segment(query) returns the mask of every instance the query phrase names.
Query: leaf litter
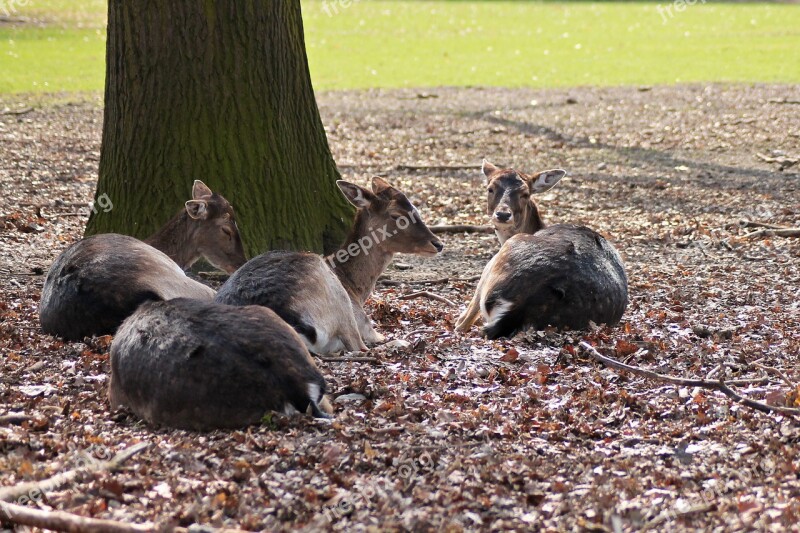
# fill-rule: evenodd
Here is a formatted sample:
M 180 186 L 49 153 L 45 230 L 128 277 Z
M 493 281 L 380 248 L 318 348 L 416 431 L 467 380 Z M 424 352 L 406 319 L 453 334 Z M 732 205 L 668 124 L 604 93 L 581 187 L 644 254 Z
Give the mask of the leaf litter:
M 492 234 L 442 235 L 446 250 L 436 258 L 401 257 L 368 303 L 370 313 L 393 344 L 371 350 L 372 362 L 319 362 L 333 393 L 336 417 L 331 423 L 269 413 L 258 427 L 201 434 L 150 428 L 123 412 L 110 413 L 105 399 L 110 338 L 68 344 L 41 333 L 36 312 L 44 274 L 58 253 L 81 236 L 85 217 L 68 215 L 91 202 L 96 181 L 103 110 L 90 100 L 41 106 L 24 115 L 0 115 L 0 469 L 2 486 L 39 479 L 76 467 L 88 457 L 107 458 L 138 441 L 154 444 L 113 474 L 99 472 L 46 496 L 41 505 L 88 516 L 175 526 L 197 524 L 251 530 L 447 530 L 520 529 L 622 531 L 658 530 L 786 530 L 800 519 L 799 426 L 792 417 L 754 412 L 713 391 L 668 385 L 596 365 L 577 348 L 582 340 L 622 362 L 673 376 L 705 378 L 711 372 L 729 379 L 762 377 L 767 367 L 780 371 L 768 383 L 737 387 L 742 395 L 768 403 L 797 406 L 800 402 L 800 239 L 772 237 L 748 240 L 740 219 L 791 227 L 800 225 L 800 175 L 755 157 L 756 153 L 798 154 L 800 116 L 775 101 L 798 95 L 792 86 L 697 86 L 554 90 L 430 89 L 435 98 L 415 98 L 415 89 L 320 93 L 318 99 L 331 146 L 344 178 L 364 184 L 377 173 L 407 192 L 429 224 L 486 224 L 482 176 L 472 167 L 484 158 L 525 170 L 565 167 L 569 178 L 538 199 L 546 221 L 587 224 L 608 236 L 624 256 L 630 281 L 630 304 L 620 326 L 581 332 L 530 331 L 509 340 L 485 341 L 476 329 L 464 336 L 453 333 L 453 322 L 473 293 L 476 276 L 498 247 Z M 429 298 L 401 300 L 402 296 L 424 289 L 459 304 L 458 309 Z M 3 97 L 0 108 L 25 106 L 24 97 Z

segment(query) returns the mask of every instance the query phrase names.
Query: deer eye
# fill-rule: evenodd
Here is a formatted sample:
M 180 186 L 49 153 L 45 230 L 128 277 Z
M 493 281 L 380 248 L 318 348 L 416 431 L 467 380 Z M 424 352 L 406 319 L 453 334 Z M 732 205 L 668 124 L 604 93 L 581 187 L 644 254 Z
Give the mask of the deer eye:
M 493 188 L 489 188 L 488 191 L 490 194 L 493 193 L 494 193 L 494 189 Z
M 233 230 L 227 226 L 222 226 L 221 229 L 229 238 L 232 238 L 233 236 Z

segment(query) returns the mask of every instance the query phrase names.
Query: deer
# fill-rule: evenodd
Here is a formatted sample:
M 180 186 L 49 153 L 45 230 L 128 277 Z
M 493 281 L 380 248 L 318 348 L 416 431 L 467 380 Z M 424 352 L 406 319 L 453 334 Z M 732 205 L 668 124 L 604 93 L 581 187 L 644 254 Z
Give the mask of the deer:
M 71 341 L 80 340 L 87 336 L 113 334 L 122 321 L 144 301 L 185 297 L 212 300 L 215 294 L 212 289 L 186 276 L 184 271 L 202 256 L 215 266 L 231 273 L 246 261 L 232 206 L 221 195 L 214 193 L 200 180 L 193 184 L 192 198 L 186 202 L 184 208 L 151 237 L 143 241 L 128 236 L 111 233 L 94 235 L 74 243 L 58 257 L 49 270 L 45 280 L 39 307 L 40 322 L 45 333 L 52 334 Z
M 517 333 L 531 327 L 542 329 L 549 326 L 566 329 L 586 329 L 591 323 L 613 325 L 619 322 L 627 306 L 627 278 L 622 260 L 618 252 L 603 236 L 586 227 L 566 224 L 546 226 L 531 195 L 549 190 L 567 174 L 564 170 L 556 169 L 528 175 L 509 168 L 499 168 L 484 159 L 481 171 L 487 179 L 488 211 L 501 245 L 500 249 L 484 268 L 471 302 L 455 323 L 455 330 L 464 334 L 482 316 L 485 325 L 483 331 L 487 338 L 511 337 Z
M 308 252 L 272 251 L 252 259 L 233 274 L 218 291 L 215 302 L 233 305 L 261 305 L 269 307 L 290 324 L 300 334 L 310 351 L 316 353 L 332 353 L 342 351 L 364 351 L 367 344 L 377 344 L 386 340 L 374 328 L 364 309 L 364 304 L 373 291 L 378 278 L 398 252 L 433 257 L 443 250 L 443 245 L 423 222 L 417 210 L 403 193 L 381 178 L 374 177 L 371 190 L 340 179 L 336 184 L 347 200 L 357 209 L 352 228 L 343 245 L 334 253 L 324 258 Z
M 209 301 L 179 298 L 174 300 L 145 302 L 121 324 L 111 345 L 108 399 L 112 410 L 125 408 L 150 425 L 198 431 L 239 428 L 259 423 L 268 412 L 275 411 L 290 415 L 306 412 L 315 418 L 328 419 L 334 411 L 326 395 L 326 382 L 298 334 L 271 310 L 262 306 L 229 306 Z

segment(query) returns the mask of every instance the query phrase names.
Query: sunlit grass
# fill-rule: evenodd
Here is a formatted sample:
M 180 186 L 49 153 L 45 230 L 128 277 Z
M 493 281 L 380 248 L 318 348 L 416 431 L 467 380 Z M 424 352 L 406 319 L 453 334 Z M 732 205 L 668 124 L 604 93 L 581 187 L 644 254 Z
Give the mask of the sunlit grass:
M 450 1 L 355 1 L 348 7 L 330 0 L 303 0 L 308 55 L 315 89 L 456 85 L 532 86 L 537 87 L 590 85 L 665 84 L 680 82 L 728 81 L 733 82 L 800 82 L 800 6 L 780 4 L 743 4 L 697 3 L 665 20 L 657 10 L 658 3 Z M 101 90 L 104 82 L 105 1 L 32 0 L 16 14 L 32 22 L 0 27 L 0 93 Z

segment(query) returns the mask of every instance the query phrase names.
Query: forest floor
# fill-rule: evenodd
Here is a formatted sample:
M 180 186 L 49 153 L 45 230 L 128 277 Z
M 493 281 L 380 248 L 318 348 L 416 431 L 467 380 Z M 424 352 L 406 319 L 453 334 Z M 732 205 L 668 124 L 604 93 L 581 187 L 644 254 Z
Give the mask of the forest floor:
M 0 209 L 0 486 L 41 479 L 145 441 L 153 444 L 114 473 L 98 472 L 36 499 L 33 505 L 98 517 L 173 525 L 203 524 L 249 530 L 566 530 L 619 531 L 657 530 L 778 531 L 796 527 L 800 517 L 800 424 L 792 416 L 757 412 L 708 389 L 675 386 L 610 369 L 592 360 L 576 345 L 586 339 L 601 352 L 641 367 L 681 377 L 759 378 L 773 366 L 768 383 L 735 387 L 745 397 L 776 405 L 800 405 L 800 239 L 746 236 L 740 219 L 790 226 L 800 226 L 800 166 L 784 169 L 755 155 L 800 157 L 800 88 L 787 86 L 699 86 L 554 90 L 448 89 L 320 93 L 319 100 L 331 147 L 346 179 L 364 183 L 378 173 L 409 194 L 429 224 L 486 224 L 484 180 L 478 169 L 410 169 L 401 165 L 479 165 L 482 157 L 526 171 L 562 167 L 569 176 L 538 200 L 547 221 L 587 224 L 608 236 L 626 259 L 631 302 L 619 327 L 585 332 L 530 332 L 505 341 L 485 341 L 476 327 L 467 336 L 453 333 L 453 322 L 474 291 L 475 277 L 498 247 L 492 235 L 443 235 L 446 250 L 436 258 L 398 257 L 368 305 L 382 333 L 411 343 L 409 351 L 371 350 L 375 362 L 319 362 L 336 400 L 334 422 L 276 415 L 259 427 L 207 434 L 149 429 L 130 415 L 109 412 L 106 397 L 109 338 L 66 344 L 41 332 L 36 313 L 44 274 L 57 254 L 81 236 L 85 218 L 76 213 L 92 199 L 98 166 L 102 112 L 95 98 L 38 106 L 29 112 L 22 96 L 0 100 Z M 399 296 L 424 289 L 457 302 L 456 308 L 429 299 L 401 300 Z

